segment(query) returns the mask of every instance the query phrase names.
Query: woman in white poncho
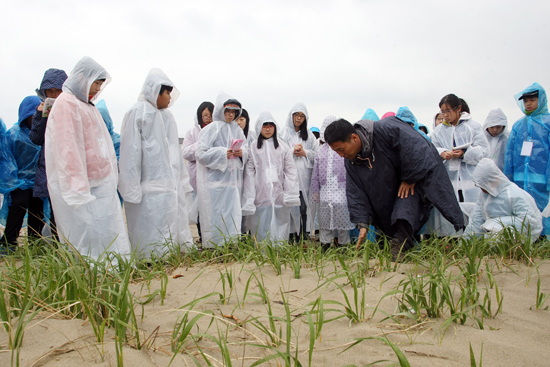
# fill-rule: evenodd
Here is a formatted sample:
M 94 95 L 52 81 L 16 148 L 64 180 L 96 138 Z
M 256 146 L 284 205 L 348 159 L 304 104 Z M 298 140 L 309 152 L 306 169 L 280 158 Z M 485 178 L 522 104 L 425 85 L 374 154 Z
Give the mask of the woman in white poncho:
M 483 191 L 478 199 L 469 223 L 465 231 L 465 235 L 486 235 L 495 234 L 507 227 L 513 226 L 520 233 L 525 234 L 530 233 L 533 242 L 538 238 L 542 230 L 542 216 L 533 197 L 507 178 L 491 159 L 485 158 L 480 161 L 473 173 L 472 178 L 473 182 Z
M 472 120 L 469 112 L 469 108 L 465 101 L 450 93 L 440 101 L 439 106 L 444 117 L 444 122 L 437 126 L 430 137 L 441 156 L 443 160 L 453 186 L 456 197 L 465 215 L 469 216 L 481 191 L 471 180 L 472 173 L 479 161 L 489 156 L 489 145 L 484 135 L 480 124 Z M 433 226 L 434 235 L 445 236 L 456 234 L 453 227 L 439 212 L 434 211 L 435 218 Z
M 149 256 L 152 252 L 159 256 L 166 252 L 165 244 L 171 241 L 181 244 L 192 244 L 192 237 L 189 226 L 187 196 L 193 190 L 189 183 L 189 173 L 180 152 L 177 126 L 173 115 L 169 109 L 177 99 L 180 94 L 168 77 L 159 69 L 152 69 L 146 78 L 137 102 L 124 116 L 121 133 L 119 191 L 124 201 L 127 223 L 133 250 L 139 254 Z
M 288 239 L 290 227 L 290 208 L 300 205 L 297 173 L 293 157 L 293 150 L 284 142 L 277 138 L 277 125 L 272 115 L 268 112 L 262 112 L 256 122 L 257 139 L 251 144 L 248 161 L 247 160 L 244 176 L 243 205 L 243 215 L 249 216 L 248 224 L 252 235 L 259 241 L 268 239 L 273 242 L 284 241 Z
M 502 171 L 504 170 L 504 164 L 505 154 L 509 133 L 506 129 L 507 125 L 507 119 L 502 109 L 498 108 L 490 111 L 483 126 L 484 135 L 488 141 L 490 148 L 489 158 L 493 160 L 499 169 Z
M 127 256 L 130 252 L 130 246 L 117 193 L 118 172 L 116 155 L 109 132 L 100 113 L 93 103 L 98 97 L 99 93 L 111 79 L 106 70 L 91 58 L 85 57 L 78 62 L 63 86 L 63 93 L 57 98 L 49 116 L 45 137 L 45 158 L 51 204 L 55 213 L 59 237 L 62 242 L 69 242 L 82 254 L 98 259 L 105 251 L 112 251 Z
M 291 240 L 307 240 L 307 232 L 315 232 L 314 216 L 311 212 L 311 205 L 308 206 L 309 191 L 316 152 L 318 148 L 318 144 L 316 139 L 312 132 L 307 128 L 309 118 L 306 106 L 302 103 L 297 103 L 290 111 L 287 118 L 286 126 L 281 137 L 293 149 L 294 159 L 298 173 L 298 177 L 300 192 L 300 206 L 291 208 Z
M 248 155 L 243 131 L 235 121 L 240 115 L 241 106 L 238 101 L 225 94 L 220 94 L 214 107 L 213 122 L 202 129 L 200 133 L 196 152 L 197 166 L 197 182 L 199 214 L 201 223 L 202 243 L 206 248 L 221 244 L 233 237 L 240 235 L 242 221 L 241 198 L 241 187 L 244 165 Z M 238 141 L 243 145 L 232 150 L 232 144 Z

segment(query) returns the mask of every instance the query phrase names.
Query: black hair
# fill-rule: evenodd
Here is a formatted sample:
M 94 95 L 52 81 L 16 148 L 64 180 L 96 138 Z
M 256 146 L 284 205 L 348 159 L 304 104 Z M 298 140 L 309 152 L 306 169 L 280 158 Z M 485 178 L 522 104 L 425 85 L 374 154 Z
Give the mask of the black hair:
M 320 133 L 316 131 L 312 131 L 313 135 L 317 138 L 315 139 L 319 139 L 320 135 Z
M 171 93 L 173 89 L 173 87 L 171 86 L 163 85 L 162 84 L 159 92 L 159 95 L 162 95 L 164 92 L 166 90 Z
M 350 122 L 344 119 L 340 119 L 333 122 L 326 127 L 324 134 L 325 142 L 330 145 L 336 142 L 350 142 L 352 134 L 357 134 L 356 130 Z
M 439 115 L 442 115 L 441 112 L 439 112 L 435 114 L 434 119 L 434 125 L 437 121 L 437 119 Z
M 271 139 L 273 139 L 275 148 L 276 150 L 279 146 L 279 145 L 277 137 L 277 127 L 278 126 L 274 125 L 274 133 Z M 257 148 L 260 149 L 262 148 L 263 142 L 263 141 L 267 139 L 265 138 L 260 131 L 257 143 Z M 270 121 L 265 121 L 268 122 Z
M 21 122 L 25 125 L 30 129 L 32 128 L 33 116 L 34 115 L 32 115 L 28 117 Z
M 243 130 L 245 137 L 248 137 L 249 127 L 250 120 L 249 115 L 246 109 L 242 109 L 239 117 L 244 117 L 246 120 L 246 124 Z
M 201 128 L 205 126 L 202 120 L 202 114 L 206 108 L 207 109 L 208 109 L 212 116 L 214 108 L 214 104 L 210 102 L 206 101 L 200 104 L 197 110 L 197 117 L 199 126 L 201 126 Z
M 105 82 L 106 80 L 106 78 L 102 78 L 104 79 L 96 79 L 96 81 L 98 81 Z
M 427 127 L 423 126 L 419 126 L 419 130 L 423 131 L 425 134 L 428 134 L 428 130 Z
M 234 99 L 229 99 L 223 103 L 222 113 L 226 112 L 225 111 L 225 106 L 229 104 L 233 104 L 238 106 L 239 108 L 239 110 L 235 110 L 235 115 L 234 120 L 238 119 L 240 117 L 242 110 L 242 106 L 240 102 L 238 100 Z
M 305 113 L 303 114 L 305 115 L 304 122 L 300 125 L 299 130 L 299 134 L 300 138 L 304 141 L 307 141 L 308 139 L 307 119 L 307 117 Z M 304 113 L 301 111 L 296 111 L 292 113 L 292 122 L 294 125 L 294 114 L 299 113 Z
M 449 94 L 445 96 L 444 96 L 439 103 L 440 108 L 445 104 L 449 105 L 452 109 L 457 109 L 455 108 L 461 107 L 461 112 L 465 112 L 470 113 L 470 110 L 468 105 L 464 99 L 460 98 L 453 94 Z

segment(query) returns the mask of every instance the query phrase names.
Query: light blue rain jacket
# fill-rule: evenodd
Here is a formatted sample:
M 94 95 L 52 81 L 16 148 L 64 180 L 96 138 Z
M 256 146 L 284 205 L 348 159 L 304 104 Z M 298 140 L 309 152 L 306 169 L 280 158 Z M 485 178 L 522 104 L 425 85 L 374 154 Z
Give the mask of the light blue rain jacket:
M 18 186 L 11 188 L 10 192 L 17 188 L 24 190 L 34 187 L 34 183 L 39 154 L 41 147 L 31 142 L 29 135 L 31 129 L 22 123 L 27 118 L 34 115 L 36 109 L 41 102 L 40 98 L 36 96 L 27 96 L 21 103 L 19 109 L 19 118 L 17 123 L 7 131 L 4 141 L 7 149 L 13 156 L 17 165 L 17 176 L 20 182 Z
M 543 87 L 536 82 L 524 90 L 514 96 L 522 112 L 525 112 L 523 100 L 518 99 L 524 94 L 535 91 L 539 91 L 539 100 L 538 107 L 530 116 L 526 115 L 515 122 L 510 133 L 506 149 L 504 172 L 509 179 L 530 194 L 535 200 L 539 209 L 543 210 L 549 202 L 550 180 L 550 114 L 548 113 L 547 96 Z M 550 218 L 543 218 L 543 227 L 542 235 L 550 235 Z M 526 147 L 523 156 L 522 147 Z M 532 142 L 532 149 L 528 148 Z
M 431 140 L 423 131 L 419 130 L 419 125 L 417 119 L 407 106 L 402 106 L 397 110 L 396 117 L 403 121 L 408 123 L 412 125 L 415 130 L 420 133 L 423 137 L 429 141 L 431 141 Z
M 373 109 L 369 108 L 368 108 L 362 117 L 361 120 L 366 120 L 379 121 L 380 119 L 379 117 Z
M 21 183 L 18 178 L 17 171 L 17 164 L 10 150 L 7 149 L 7 145 L 5 141 L 6 132 L 7 132 L 4 122 L 0 119 L 0 194 L 5 194 L 10 192 L 19 187 Z
M 97 108 L 101 114 L 106 125 L 112 140 L 117 158 L 117 162 L 119 160 L 120 152 L 120 135 L 114 131 L 114 126 L 111 117 L 104 100 L 100 100 L 96 105 L 96 109 Z

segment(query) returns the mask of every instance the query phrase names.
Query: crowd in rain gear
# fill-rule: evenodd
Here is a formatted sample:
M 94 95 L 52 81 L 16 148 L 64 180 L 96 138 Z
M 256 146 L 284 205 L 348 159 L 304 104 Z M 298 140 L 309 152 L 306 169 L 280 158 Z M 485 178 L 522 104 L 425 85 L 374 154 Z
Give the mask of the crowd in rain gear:
M 156 104 L 162 86 L 172 87 L 170 107 L 176 102 L 179 92 L 169 78 L 159 69 L 152 69 L 146 78 L 137 102 L 124 116 L 121 133 L 119 191 L 123 198 L 129 235 L 133 251 L 140 255 L 150 256 L 152 252 L 157 256 L 162 256 L 165 243 L 172 241 L 181 244 L 192 244 L 192 237 L 188 223 L 189 194 L 192 190 L 186 165 L 180 152 L 177 126 L 173 115 L 168 108 L 161 108 Z
M 550 180 L 550 117 L 547 104 L 547 95 L 543 87 L 536 82 L 514 96 L 524 116 L 515 122 L 509 136 L 505 156 L 504 174 L 513 182 L 526 191 L 534 198 L 538 208 L 542 211 L 549 204 Z M 522 97 L 527 94 L 536 94 L 538 98 L 538 107 L 533 111 L 526 111 Z M 542 235 L 550 235 L 550 218 L 543 218 L 543 228 Z
M 489 154 L 488 158 L 492 159 L 496 165 L 500 170 L 504 170 L 505 153 L 508 140 L 509 133 L 506 129 L 508 124 L 506 116 L 500 107 L 490 111 L 483 126 L 483 132 L 489 144 Z M 489 128 L 493 128 L 495 127 L 502 127 L 502 131 L 494 136 L 489 132 Z
M 7 152 L 7 157 L 12 157 L 17 169 L 17 183 L 11 188 L 7 187 L 4 199 L 2 214 L 2 221 L 5 221 L 5 230 L 0 242 L 7 245 L 13 249 L 17 244 L 17 240 L 25 217 L 28 213 L 28 236 L 40 236 L 43 228 L 43 212 L 44 202 L 39 198 L 33 197 L 33 190 L 40 149 L 40 147 L 32 142 L 29 135 L 32 127 L 32 117 L 41 102 L 38 96 L 29 96 L 24 98 L 19 107 L 18 122 L 5 133 L 3 143 Z
M 121 205 L 117 195 L 118 172 L 116 156 L 110 135 L 100 113 L 94 104 L 100 93 L 90 96 L 91 88 L 94 82 L 103 80 L 101 90 L 107 85 L 111 78 L 105 69 L 91 58 L 84 56 L 76 65 L 63 85 L 63 92 L 57 99 L 49 115 L 45 138 L 45 158 L 51 204 L 56 217 L 57 230 L 61 241 L 70 243 L 81 254 L 98 259 L 108 250 L 125 256 L 130 254 L 130 246 L 124 222 Z
M 504 227 L 513 227 L 520 233 L 524 235 L 530 234 L 532 242 L 536 241 L 542 231 L 542 216 L 532 196 L 512 182 L 507 178 L 491 159 L 485 158 L 479 162 L 472 175 L 472 180 L 476 186 L 483 190 L 477 201 L 464 234 L 467 236 L 474 235 L 478 236 L 499 233 Z
M 242 157 L 228 157 L 228 152 L 234 139 L 240 139 L 244 142 L 246 138 L 243 131 L 235 121 L 240 113 L 240 103 L 226 94 L 221 94 L 217 99 L 214 110 L 212 122 L 201 130 L 196 151 L 197 167 L 197 184 L 198 204 L 203 247 L 210 248 L 222 244 L 227 240 L 240 234 L 242 223 L 241 194 L 244 165 L 248 157 L 248 152 L 246 144 L 242 145 Z M 234 121 L 226 122 L 224 112 L 228 108 L 234 109 L 237 105 Z
M 312 171 L 316 154 L 318 147 L 318 143 L 315 137 L 311 131 L 306 128 L 309 120 L 309 115 L 306 106 L 302 103 L 298 103 L 293 106 L 288 115 L 285 127 L 281 135 L 282 140 L 286 142 L 293 150 L 300 145 L 305 152 L 305 156 L 293 155 L 298 174 L 298 178 L 300 193 L 300 206 L 291 208 L 291 224 L 290 233 L 302 239 L 307 239 L 307 233 L 315 232 L 315 219 L 314 208 L 308 202 Z M 299 130 L 296 131 L 293 119 L 294 114 L 302 113 L 305 117 Z
M 244 174 L 243 203 L 242 207 L 243 215 L 247 216 L 247 226 L 257 241 L 268 239 L 273 243 L 288 240 L 290 232 L 290 211 L 292 207 L 300 206 L 298 176 L 293 157 L 293 150 L 289 145 L 277 138 L 277 127 L 272 138 L 266 139 L 261 135 L 264 123 L 271 123 L 277 125 L 275 120 L 269 112 L 262 112 L 257 119 L 255 126 L 257 134 L 255 141 L 250 146 L 249 155 Z
M 340 156 L 327 144 L 323 144 L 319 148 L 315 159 L 311 182 L 310 194 L 311 200 L 319 205 L 319 209 L 318 216 L 319 220 L 320 242 L 325 245 L 331 244 L 334 237 L 338 238 L 338 244 L 345 244 L 350 242 L 350 230 L 354 230 L 355 226 L 350 220 L 346 194 L 346 172 L 344 158 Z M 328 125 L 337 120 L 336 116 L 327 116 L 324 120 L 320 132 L 320 141 L 325 142 L 324 133 Z
M 462 112 L 456 126 L 445 121 L 436 127 L 433 131 L 430 136 L 432 142 L 440 154 L 455 149 L 461 149 L 465 151 L 463 157 L 459 158 L 454 158 L 444 161 L 444 165 L 446 169 L 453 186 L 453 191 L 463 211 L 466 216 L 470 215 L 481 191 L 474 184 L 471 179 L 474 169 L 481 159 L 488 157 L 489 153 L 489 144 L 486 139 L 480 124 L 472 120 L 469 112 Z M 435 212 L 434 227 L 434 233 L 440 236 L 456 235 L 454 228 L 439 213 Z

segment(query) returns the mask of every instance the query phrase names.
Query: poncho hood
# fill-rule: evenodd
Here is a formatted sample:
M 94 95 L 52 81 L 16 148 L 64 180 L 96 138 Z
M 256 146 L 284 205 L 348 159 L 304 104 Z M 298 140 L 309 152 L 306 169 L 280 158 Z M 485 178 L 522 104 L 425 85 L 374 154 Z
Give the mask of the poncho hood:
M 306 116 L 305 121 L 302 123 L 306 125 L 307 128 L 307 124 L 309 120 L 309 115 L 306 107 L 304 103 L 300 102 L 294 105 L 291 109 L 287 117 L 287 119 L 286 128 L 290 130 L 295 131 L 295 129 L 292 116 L 295 113 L 301 112 L 302 113 Z
M 84 103 L 93 102 L 97 100 L 99 96 L 106 86 L 112 79 L 105 69 L 94 60 L 92 58 L 85 56 L 77 62 L 77 63 L 62 87 L 63 92 L 68 92 L 72 94 Z M 90 101 L 89 96 L 89 90 L 93 82 L 100 79 L 105 79 L 105 82 L 102 84 L 101 89 Z
M 214 111 L 212 115 L 213 119 L 213 121 L 218 121 L 227 122 L 225 121 L 224 110 L 224 106 L 227 101 L 232 100 L 239 102 L 238 101 L 229 95 L 223 92 L 221 92 L 218 96 L 214 107 Z M 240 110 L 235 113 L 235 117 L 233 121 L 234 121 L 240 116 L 241 110 Z
M 363 158 L 365 159 L 370 157 L 372 153 L 373 149 L 374 121 L 370 120 L 361 120 L 354 124 L 354 127 L 357 133 L 361 140 L 362 145 L 362 149 L 360 153 Z M 358 159 L 356 158 L 354 162 Z
M 397 110 L 396 117 L 402 121 L 408 123 L 412 126 L 414 127 L 414 129 L 418 131 L 418 123 L 416 118 L 409 108 L 406 106 L 402 106 L 404 107 L 401 107 Z
M 168 108 L 169 107 L 173 106 L 180 94 L 178 90 L 175 86 L 173 82 L 169 79 L 163 71 L 157 68 L 152 68 L 149 72 L 142 87 L 138 100 L 146 101 L 153 105 L 157 109 L 157 101 L 162 84 L 163 85 L 173 87 L 171 94 L 170 92 L 171 98 Z
M 509 180 L 504 174 L 490 158 L 484 158 L 477 165 L 472 175 L 472 180 L 476 186 L 482 188 L 494 197 L 498 196 L 511 182 Z
M 24 98 L 19 107 L 18 120 L 18 124 L 19 124 L 26 119 L 31 116 L 33 116 L 36 111 L 36 108 L 40 105 L 41 101 L 39 97 L 35 96 L 28 96 Z
M 263 124 L 267 122 L 271 122 L 275 124 L 277 128 L 277 130 L 279 130 L 279 126 L 275 120 L 270 112 L 266 111 L 265 111 L 261 113 L 260 114 L 255 123 L 255 130 L 257 133 L 257 137 L 261 136 L 261 132 Z
M 361 120 L 366 120 L 379 121 L 380 119 L 379 117 L 373 109 L 369 108 L 368 108 L 362 117 Z
M 323 121 L 320 131 L 320 140 L 324 142 L 325 141 L 324 136 L 325 131 L 328 126 L 329 125 L 333 122 L 338 120 L 338 118 L 332 115 L 327 115 Z
M 483 130 L 486 130 L 491 127 L 502 126 L 506 128 L 508 123 L 506 115 L 504 113 L 501 108 L 497 108 L 492 110 L 491 110 L 488 115 L 483 126 Z
M 531 92 L 538 91 L 539 97 L 538 104 L 538 108 L 530 114 L 531 117 L 543 114 L 548 114 L 547 97 L 545 90 L 541 85 L 537 83 L 533 83 L 533 84 L 514 96 L 520 109 L 521 109 L 522 113 L 525 113 L 524 101 L 519 99 L 523 95 Z
M 41 83 L 39 88 L 35 90 L 37 95 L 41 100 L 45 100 L 47 97 L 45 93 L 46 89 L 62 89 L 64 83 L 68 77 L 65 71 L 63 70 L 51 68 L 46 71 L 44 75 Z

